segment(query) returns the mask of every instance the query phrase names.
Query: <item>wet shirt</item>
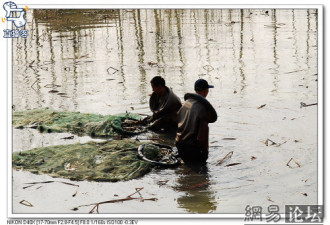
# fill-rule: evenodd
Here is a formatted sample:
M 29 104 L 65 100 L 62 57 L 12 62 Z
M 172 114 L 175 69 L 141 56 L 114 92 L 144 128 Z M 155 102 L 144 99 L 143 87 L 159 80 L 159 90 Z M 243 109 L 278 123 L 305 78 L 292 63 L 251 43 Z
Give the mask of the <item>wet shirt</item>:
M 178 112 L 178 129 L 176 139 L 176 143 L 184 145 L 196 145 L 198 140 L 205 148 L 208 148 L 208 135 L 209 131 L 208 124 L 210 119 L 209 113 L 205 106 L 198 99 L 192 98 L 188 98 L 184 104 Z
M 151 95 L 149 103 L 150 108 L 153 113 L 154 120 L 155 119 L 159 119 L 163 117 L 165 117 L 169 118 L 176 123 L 177 121 L 177 113 L 181 106 L 182 105 L 180 99 L 174 94 L 172 90 L 167 87 L 166 86 L 166 91 L 164 95 L 160 96 L 154 93 Z

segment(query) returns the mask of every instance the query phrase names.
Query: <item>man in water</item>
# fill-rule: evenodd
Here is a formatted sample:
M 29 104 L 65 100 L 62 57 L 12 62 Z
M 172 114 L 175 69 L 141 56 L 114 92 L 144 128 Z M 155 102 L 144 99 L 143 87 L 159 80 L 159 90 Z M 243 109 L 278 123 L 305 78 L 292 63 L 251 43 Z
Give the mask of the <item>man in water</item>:
M 180 99 L 175 95 L 173 91 L 166 86 L 165 81 L 161 76 L 156 76 L 150 81 L 153 92 L 150 98 L 149 103 L 150 110 L 154 113 L 150 119 L 149 117 L 149 122 L 153 122 L 152 123 L 149 128 L 156 131 L 159 131 L 163 129 L 168 130 L 177 130 L 177 113 L 182 105 Z
M 178 149 L 179 155 L 183 160 L 186 164 L 199 165 L 205 165 L 208 157 L 208 145 L 209 129 L 208 124 L 217 121 L 217 114 L 213 106 L 205 99 L 209 92 L 209 88 L 213 88 L 213 85 L 209 85 L 207 81 L 203 79 L 200 79 L 195 82 L 195 93 L 188 93 L 184 95 L 185 102 L 178 112 L 178 128 L 176 138 L 176 145 Z

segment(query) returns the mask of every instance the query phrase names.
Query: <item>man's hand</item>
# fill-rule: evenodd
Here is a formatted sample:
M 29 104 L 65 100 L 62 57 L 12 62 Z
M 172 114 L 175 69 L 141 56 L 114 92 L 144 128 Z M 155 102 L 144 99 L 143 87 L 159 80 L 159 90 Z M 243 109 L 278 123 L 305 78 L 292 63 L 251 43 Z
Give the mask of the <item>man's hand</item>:
M 153 122 L 154 118 L 153 120 L 153 116 L 148 116 L 144 118 L 141 122 L 143 125 L 147 125 Z

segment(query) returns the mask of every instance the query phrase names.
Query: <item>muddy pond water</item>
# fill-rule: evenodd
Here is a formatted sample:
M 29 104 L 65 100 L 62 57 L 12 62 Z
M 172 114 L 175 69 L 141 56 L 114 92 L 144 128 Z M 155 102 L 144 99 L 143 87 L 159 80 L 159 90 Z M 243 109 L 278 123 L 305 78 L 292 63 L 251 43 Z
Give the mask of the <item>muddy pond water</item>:
M 278 205 L 280 212 L 284 213 L 284 206 L 292 204 L 318 204 L 317 168 L 317 105 L 304 106 L 317 103 L 318 72 L 317 67 L 318 33 L 318 15 L 315 9 L 140 9 L 96 10 L 78 9 L 72 10 L 32 9 L 26 14 L 28 34 L 27 38 L 14 39 L 12 47 L 13 83 L 13 111 L 50 107 L 56 110 L 78 111 L 83 113 L 112 114 L 126 112 L 150 114 L 148 102 L 151 93 L 150 80 L 157 75 L 165 77 L 167 86 L 172 88 L 182 101 L 185 93 L 193 91 L 195 79 L 204 78 L 215 86 L 207 97 L 218 113 L 218 120 L 210 126 L 210 151 L 205 173 L 197 173 L 184 166 L 173 169 L 157 169 L 139 179 L 118 183 L 77 182 L 21 171 L 13 171 L 12 213 L 52 213 L 65 214 L 90 212 L 93 206 L 77 207 L 99 202 L 124 198 L 135 192 L 137 188 L 143 188 L 140 192 L 143 198 L 156 198 L 155 202 L 134 200 L 118 203 L 101 204 L 98 209 L 99 213 L 159 213 L 184 214 L 188 213 L 245 214 L 247 206 L 261 206 L 266 213 L 268 205 Z M 22 151 L 38 147 L 91 141 L 93 138 L 76 136 L 72 139 L 63 139 L 72 134 L 41 134 L 34 129 L 13 130 L 13 152 Z M 43 183 L 27 188 L 25 183 L 51 181 L 69 182 L 80 186 L 74 198 L 76 187 L 59 182 Z M 232 151 L 232 157 L 219 166 L 216 165 L 225 155 Z M 30 202 L 33 207 L 20 204 L 22 200 Z M 158 138 L 165 139 L 155 133 Z

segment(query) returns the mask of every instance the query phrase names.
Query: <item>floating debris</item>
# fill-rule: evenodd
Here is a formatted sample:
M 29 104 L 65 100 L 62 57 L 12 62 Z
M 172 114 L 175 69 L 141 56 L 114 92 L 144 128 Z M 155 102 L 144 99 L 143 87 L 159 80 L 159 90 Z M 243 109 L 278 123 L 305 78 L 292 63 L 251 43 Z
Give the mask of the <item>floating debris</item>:
M 29 65 L 30 68 L 32 68 L 35 61 L 34 59 Z
M 266 106 L 266 104 L 264 104 L 260 106 L 257 108 L 260 109 Z
M 70 136 L 66 137 L 60 138 L 65 140 L 70 139 L 74 139 L 74 136 Z
M 303 195 L 307 197 L 309 195 L 306 193 L 300 193 Z
M 159 181 L 156 183 L 160 186 L 166 185 L 167 184 L 169 180 L 165 180 L 163 181 Z
M 242 163 L 233 163 L 225 165 L 225 167 L 229 167 L 237 165 L 240 165 Z
M 61 85 L 53 84 L 47 84 L 43 87 L 48 88 L 52 88 L 61 87 Z
M 37 184 L 46 184 L 53 183 L 55 182 L 64 184 L 72 186 L 76 186 L 77 188 L 75 192 L 72 196 L 73 197 L 75 197 L 78 192 L 79 186 L 79 185 L 66 182 L 58 181 L 45 181 L 41 182 L 37 182 L 25 183 L 26 184 L 31 184 L 28 186 L 22 188 L 25 189 L 33 186 Z M 37 188 L 37 189 L 41 188 L 41 186 Z
M 286 165 L 291 168 L 294 168 L 290 166 L 290 162 L 293 161 L 298 167 L 302 167 L 301 166 L 294 158 L 291 158 Z
M 58 93 L 57 94 L 62 97 L 67 97 L 67 94 L 62 92 Z
M 251 160 L 253 160 L 258 159 L 254 156 L 251 156 Z
M 204 68 L 203 69 L 207 71 L 208 72 L 212 71 L 215 69 L 210 65 L 206 65 L 202 67 Z
M 19 202 L 20 204 L 30 207 L 34 207 L 31 203 L 25 200 L 23 200 Z
M 301 102 L 300 103 L 300 108 L 312 106 L 316 105 L 319 103 L 308 104 Z
M 294 73 L 303 71 L 305 70 L 296 70 L 294 71 L 293 71 L 285 73 L 286 74 Z
M 151 162 L 143 160 L 139 156 L 137 150 L 141 143 L 137 141 L 129 139 L 121 140 L 110 140 L 103 142 L 90 142 L 82 144 L 80 143 L 68 145 L 63 145 L 43 147 L 21 152 L 17 152 L 13 153 L 13 158 L 12 162 L 13 168 L 18 170 L 22 169 L 37 174 L 47 174 L 53 177 L 61 177 L 78 181 L 85 180 L 103 182 L 111 182 L 124 181 L 139 178 L 150 172 L 154 167 L 160 165 L 157 162 L 161 149 L 158 145 L 148 144 L 148 150 L 147 155 Z M 165 161 L 161 163 L 167 165 Z M 49 183 L 54 181 L 49 181 Z
M 225 159 L 229 158 L 233 155 L 233 151 L 231 151 L 225 155 L 216 165 L 217 166 L 221 165 L 225 160 Z
M 103 102 L 103 103 L 110 107 L 112 106 L 104 101 Z
M 112 75 L 113 74 L 117 73 L 119 70 L 113 67 L 109 67 L 107 70 L 107 73 Z
M 32 89 L 35 89 L 33 87 L 36 82 L 37 84 L 38 79 L 36 79 L 36 80 L 31 86 Z
M 27 128 L 32 128 L 37 129 L 41 132 L 56 133 L 69 133 L 81 135 L 88 135 L 92 137 L 112 137 L 122 135 L 134 135 L 146 132 L 147 127 L 139 123 L 141 116 L 134 114 L 128 113 L 113 115 L 102 115 L 63 111 L 57 111 L 47 108 L 43 109 L 38 109 L 14 112 L 13 115 L 13 126 L 20 129 Z M 126 120 L 135 120 L 136 124 L 127 125 Z
M 267 146 L 274 146 L 275 144 L 275 147 L 279 147 L 284 144 L 288 142 L 286 141 L 285 141 L 282 143 L 277 143 L 269 139 L 268 138 L 265 142 L 264 140 L 264 144 Z
M 236 138 L 230 137 L 226 138 L 222 138 L 222 140 L 236 140 Z
M 277 145 L 277 143 L 269 139 L 268 139 L 264 142 L 266 146 Z
M 151 62 L 146 63 L 151 67 L 155 67 L 158 66 L 158 63 L 150 61 Z
M 80 207 L 86 207 L 95 205 L 94 206 L 90 211 L 89 214 L 93 214 L 95 210 L 98 214 L 99 212 L 98 210 L 100 205 L 105 204 L 121 202 L 133 200 L 138 200 L 142 202 L 147 201 L 156 201 L 159 199 L 155 198 L 143 198 L 140 192 L 143 188 L 136 188 L 136 192 L 130 195 L 125 198 L 119 199 L 110 200 L 101 202 L 84 205 L 81 205 L 72 209 L 73 211 L 77 211 Z M 131 197 L 134 195 L 138 193 L 139 195 L 139 197 Z
M 268 196 L 267 195 L 267 200 L 271 202 L 275 202 Z
M 273 25 L 264 25 L 265 28 L 282 28 L 280 26 L 276 26 L 275 24 Z

